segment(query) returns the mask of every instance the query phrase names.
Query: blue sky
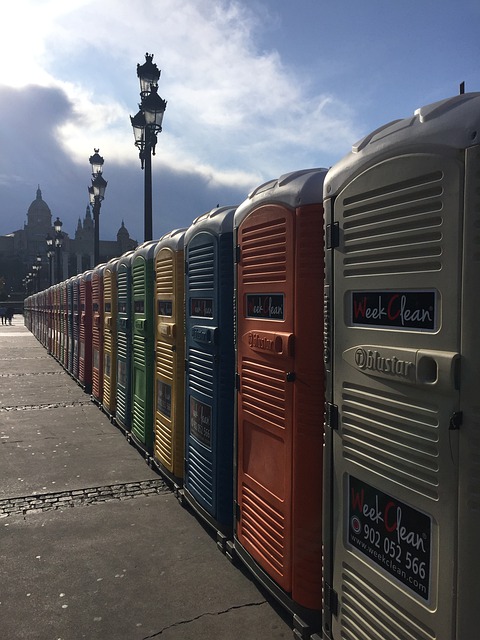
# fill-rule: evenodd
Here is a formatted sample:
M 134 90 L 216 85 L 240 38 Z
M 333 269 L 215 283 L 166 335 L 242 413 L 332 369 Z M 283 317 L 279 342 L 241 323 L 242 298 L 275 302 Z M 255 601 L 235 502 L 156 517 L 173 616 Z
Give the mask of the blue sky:
M 0 26 L 0 106 L 0 235 L 22 227 L 39 183 L 53 216 L 62 218 L 64 230 L 73 236 L 78 218 L 85 216 L 91 175 L 88 159 L 96 147 L 105 160 L 104 175 L 108 185 L 101 211 L 100 237 L 113 240 L 122 220 L 136 240 L 143 240 L 143 177 L 129 119 L 138 110 L 139 94 L 136 66 L 149 51 L 162 71 L 158 92 L 168 103 L 153 165 L 154 238 L 176 227 L 187 226 L 196 216 L 219 204 L 240 204 L 251 189 L 288 171 L 315 166 L 329 167 L 349 152 L 352 143 L 386 122 L 411 115 L 416 108 L 458 93 L 459 82 L 465 81 L 467 91 L 480 91 L 480 3 L 476 0 L 362 0 L 136 0 L 19 0 L 2 6 Z

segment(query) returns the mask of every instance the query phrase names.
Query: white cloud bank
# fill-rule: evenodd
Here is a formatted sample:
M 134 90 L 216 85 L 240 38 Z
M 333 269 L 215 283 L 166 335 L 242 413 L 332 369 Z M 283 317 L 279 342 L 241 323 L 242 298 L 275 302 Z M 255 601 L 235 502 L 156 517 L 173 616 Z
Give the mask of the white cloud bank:
M 320 166 L 343 153 L 357 136 L 351 110 L 332 95 L 312 90 L 315 78 L 301 77 L 276 50 L 263 50 L 260 44 L 263 16 L 238 1 L 216 0 L 105 0 L 100 3 L 89 0 L 18 0 L 2 10 L 2 37 L 0 41 L 0 59 L 12 61 L 0 67 L 0 83 L 20 87 L 31 83 L 62 88 L 73 105 L 75 117 L 57 129 L 61 144 L 80 163 L 84 164 L 94 145 L 118 163 L 138 163 L 128 116 L 136 113 L 139 99 L 136 63 L 143 63 L 145 50 L 155 54 L 154 60 L 162 70 L 158 92 L 168 103 L 156 160 L 179 172 L 193 172 L 217 185 L 253 186 L 264 179 L 304 166 Z

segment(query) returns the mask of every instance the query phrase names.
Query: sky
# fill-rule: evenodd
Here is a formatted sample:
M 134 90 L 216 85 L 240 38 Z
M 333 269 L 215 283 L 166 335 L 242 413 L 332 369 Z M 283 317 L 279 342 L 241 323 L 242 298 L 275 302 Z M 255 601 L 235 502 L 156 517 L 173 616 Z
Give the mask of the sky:
M 136 67 L 151 52 L 161 72 L 158 94 L 168 102 L 153 162 L 153 236 L 157 239 L 170 230 L 189 226 L 194 218 L 218 205 L 239 205 L 256 186 L 291 171 L 313 167 L 330 167 L 346 155 L 357 140 L 391 120 L 410 116 L 419 107 L 457 94 L 463 80 L 467 91 L 480 91 L 480 1 L 472 0 L 165 0 L 15 0 L 0 7 L 0 236 L 24 227 L 28 207 L 35 198 L 38 184 L 54 218 L 60 216 L 64 231 L 73 237 L 78 221 L 86 212 L 91 174 L 89 158 L 97 148 L 105 161 L 103 175 L 108 183 L 100 215 L 100 238 L 113 240 L 123 220 L 132 238 L 143 242 L 144 180 L 130 122 L 140 100 Z

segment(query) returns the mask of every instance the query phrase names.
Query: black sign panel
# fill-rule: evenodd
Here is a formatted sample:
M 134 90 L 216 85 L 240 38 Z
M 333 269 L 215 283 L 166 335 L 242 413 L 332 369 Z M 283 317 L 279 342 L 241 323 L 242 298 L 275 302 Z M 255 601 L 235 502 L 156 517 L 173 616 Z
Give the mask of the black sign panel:
M 158 300 L 157 309 L 157 314 L 163 316 L 167 316 L 171 317 L 173 314 L 173 307 L 172 300 Z
M 436 308 L 437 296 L 435 290 L 412 290 L 410 291 L 354 291 L 351 295 L 351 310 L 350 325 L 421 331 L 436 331 Z
M 432 524 L 429 516 L 349 475 L 348 500 L 348 542 L 371 561 L 382 568 L 416 594 L 426 601 L 430 599 L 430 577 Z
M 211 449 L 211 438 L 212 410 L 211 406 L 201 402 L 190 396 L 190 429 L 191 435 L 195 437 L 200 442 Z
M 171 418 L 172 390 L 172 386 L 159 380 L 157 382 L 157 410 L 167 417 Z
M 209 298 L 191 298 L 190 305 L 190 315 L 196 317 L 213 318 L 213 300 Z
M 275 320 L 284 320 L 284 294 L 246 294 L 246 317 L 251 318 Z

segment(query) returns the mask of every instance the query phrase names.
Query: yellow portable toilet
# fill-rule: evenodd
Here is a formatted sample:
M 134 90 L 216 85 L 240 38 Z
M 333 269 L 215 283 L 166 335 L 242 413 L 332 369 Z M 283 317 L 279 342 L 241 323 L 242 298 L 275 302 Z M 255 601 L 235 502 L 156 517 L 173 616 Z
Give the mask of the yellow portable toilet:
M 184 397 L 185 359 L 184 336 L 184 239 L 185 229 L 179 229 L 164 235 L 157 244 L 154 257 L 155 279 L 155 354 L 154 461 L 159 471 L 178 486 L 182 486 L 184 455 Z

